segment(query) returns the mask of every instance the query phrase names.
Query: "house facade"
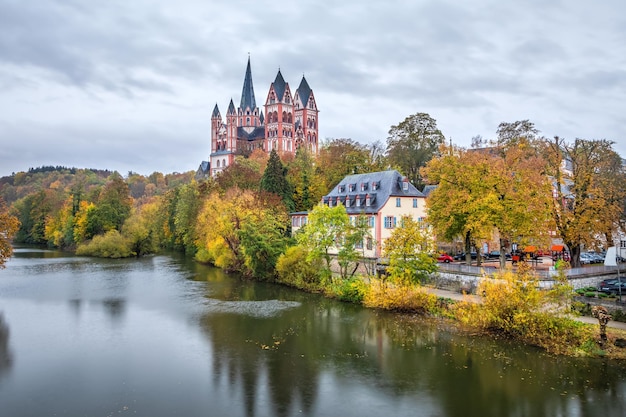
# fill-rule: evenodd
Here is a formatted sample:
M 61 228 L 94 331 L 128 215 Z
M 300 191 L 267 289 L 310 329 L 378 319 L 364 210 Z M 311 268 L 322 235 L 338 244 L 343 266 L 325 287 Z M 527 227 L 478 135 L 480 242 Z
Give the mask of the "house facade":
M 354 222 L 359 215 L 366 216 L 370 237 L 365 240 L 362 248 L 366 258 L 378 258 L 382 256 L 382 250 L 385 240 L 389 238 L 396 227 L 400 227 L 400 221 L 403 216 L 409 216 L 425 226 L 426 209 L 425 196 L 419 190 L 397 171 L 392 170 L 378 172 L 352 175 L 347 176 L 332 189 L 330 193 L 322 198 L 321 204 L 333 207 L 341 204 L 345 207 L 347 213 Z M 307 223 L 307 212 L 291 213 L 291 225 L 294 233 Z
M 269 154 L 274 149 L 281 155 L 294 154 L 299 147 L 307 147 L 315 156 L 318 152 L 318 141 L 319 137 L 318 122 L 319 113 L 313 92 L 304 76 L 293 94 L 290 87 L 279 70 L 268 91 L 263 109 L 257 106 L 253 84 L 250 59 L 248 60 L 239 107 L 236 108 L 231 98 L 224 119 L 216 103 L 211 116 L 211 150 L 209 161 L 203 161 L 198 169 L 196 176 L 201 177 L 215 176 L 233 163 L 236 155 L 247 155 L 255 150 L 259 149 Z

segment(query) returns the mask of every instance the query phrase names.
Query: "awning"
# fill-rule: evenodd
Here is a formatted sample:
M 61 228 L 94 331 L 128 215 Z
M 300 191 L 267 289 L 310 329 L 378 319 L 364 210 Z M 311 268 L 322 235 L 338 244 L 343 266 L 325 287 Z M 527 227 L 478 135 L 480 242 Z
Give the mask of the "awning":
M 526 246 L 524 250 L 525 253 L 533 253 L 537 251 L 537 247 L 535 246 Z
M 550 251 L 561 252 L 564 250 L 564 246 L 562 245 L 553 245 Z

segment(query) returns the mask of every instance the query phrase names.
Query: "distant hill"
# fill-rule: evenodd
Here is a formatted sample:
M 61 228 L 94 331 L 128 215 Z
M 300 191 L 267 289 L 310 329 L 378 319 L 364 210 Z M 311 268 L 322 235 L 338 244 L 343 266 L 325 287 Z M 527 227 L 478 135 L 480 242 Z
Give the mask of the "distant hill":
M 44 190 L 52 190 L 68 194 L 73 189 L 80 189 L 86 196 L 92 190 L 104 185 L 108 178 L 116 171 L 88 168 L 81 168 L 58 166 L 41 166 L 0 178 L 0 195 L 8 205 L 29 195 Z M 176 173 L 164 175 L 156 172 L 147 177 L 135 173 L 129 172 L 125 179 L 129 186 L 133 198 L 140 198 L 147 194 L 152 195 L 163 193 L 168 189 L 182 183 L 190 182 L 194 175 L 193 171 L 186 173 Z

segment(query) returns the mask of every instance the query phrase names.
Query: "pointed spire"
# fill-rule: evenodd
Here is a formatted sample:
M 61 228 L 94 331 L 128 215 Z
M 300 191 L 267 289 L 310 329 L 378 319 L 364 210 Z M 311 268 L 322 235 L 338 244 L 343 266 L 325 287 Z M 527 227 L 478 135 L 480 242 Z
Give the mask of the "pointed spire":
M 213 111 L 212 116 L 212 118 L 221 118 L 221 116 L 219 110 L 218 105 L 216 104 Z
M 300 96 L 300 100 L 305 107 L 307 103 L 311 94 L 311 89 L 303 74 L 303 76 L 301 82 L 297 90 L 297 94 Z
M 264 115 L 262 111 L 260 114 L 260 123 L 263 124 L 264 124 Z
M 248 106 L 252 112 L 256 107 L 256 102 L 253 87 L 251 71 L 250 57 L 248 57 L 248 61 L 247 66 L 241 97 L 240 109 L 245 110 Z
M 227 112 L 228 115 L 235 115 L 236 113 L 234 104 L 232 98 L 231 98 L 229 106 Z
M 281 102 L 283 101 L 284 92 L 285 92 L 286 83 L 281 73 L 280 68 L 273 83 L 274 89 L 275 92 L 277 96 L 277 100 Z

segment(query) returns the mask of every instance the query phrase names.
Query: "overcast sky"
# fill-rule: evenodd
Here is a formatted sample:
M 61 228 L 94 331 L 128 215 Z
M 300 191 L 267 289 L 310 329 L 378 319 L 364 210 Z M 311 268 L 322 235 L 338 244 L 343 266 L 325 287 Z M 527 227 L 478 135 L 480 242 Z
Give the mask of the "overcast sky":
M 622 157 L 626 157 L 626 3 L 622 0 L 526 0 L 407 1 L 317 0 L 279 1 L 205 0 L 0 0 L 0 176 L 44 165 L 117 170 L 125 176 L 130 170 L 146 175 L 156 171 L 167 173 L 194 170 L 210 154 L 210 116 L 216 102 L 224 115 L 231 97 L 238 105 L 249 52 L 257 103 L 262 105 L 279 68 L 294 92 L 304 74 L 314 92 L 320 112 L 320 138 L 351 138 L 363 143 L 386 140 L 389 127 L 420 111 L 432 115 L 444 135 L 458 145 L 469 146 L 472 136 L 494 137 L 499 122 L 530 119 L 544 136 L 611 140 Z

